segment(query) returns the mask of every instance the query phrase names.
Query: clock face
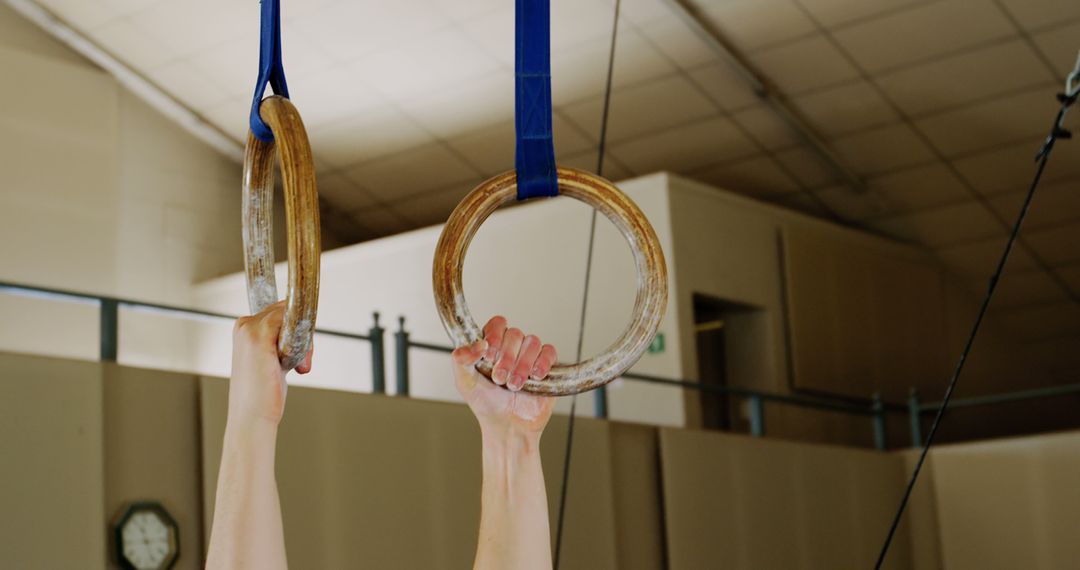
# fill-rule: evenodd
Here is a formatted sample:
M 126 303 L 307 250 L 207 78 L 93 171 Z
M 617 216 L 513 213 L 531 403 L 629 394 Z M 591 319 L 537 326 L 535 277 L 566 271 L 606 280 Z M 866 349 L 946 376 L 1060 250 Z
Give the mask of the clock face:
M 128 566 L 137 570 L 156 570 L 170 567 L 175 558 L 177 542 L 176 538 L 175 523 L 160 508 L 135 506 L 131 509 L 118 530 L 120 556 Z

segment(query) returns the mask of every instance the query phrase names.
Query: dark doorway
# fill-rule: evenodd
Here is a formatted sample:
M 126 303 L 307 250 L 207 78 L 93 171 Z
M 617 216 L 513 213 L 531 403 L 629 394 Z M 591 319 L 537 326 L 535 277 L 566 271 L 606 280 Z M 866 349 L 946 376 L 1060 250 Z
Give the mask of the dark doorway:
M 761 374 L 759 358 L 761 347 L 760 331 L 763 323 L 764 312 L 758 308 L 695 293 L 693 303 L 699 381 L 705 384 L 724 387 L 735 386 L 743 387 L 754 380 L 749 377 Z M 742 428 L 737 419 L 731 398 L 721 391 L 702 391 L 699 395 L 703 428 L 730 431 L 737 427 Z

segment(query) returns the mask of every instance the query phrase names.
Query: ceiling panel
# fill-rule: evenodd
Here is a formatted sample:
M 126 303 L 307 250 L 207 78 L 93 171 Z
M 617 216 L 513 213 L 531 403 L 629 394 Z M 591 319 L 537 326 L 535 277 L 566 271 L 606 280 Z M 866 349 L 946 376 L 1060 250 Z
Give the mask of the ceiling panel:
M 1001 255 L 1006 242 L 1006 236 L 1002 233 L 1000 236 L 987 240 L 971 242 L 955 246 L 947 246 L 937 250 L 936 255 L 940 259 L 957 274 L 968 276 L 977 276 L 982 279 L 979 289 L 984 293 L 987 285 L 985 279 L 989 277 L 1000 260 Z M 1006 267 L 1006 273 L 1010 274 L 1038 269 L 1038 265 L 1030 254 L 1022 248 L 1014 248 L 1011 252 Z
M 1080 3 L 1070 0 L 1000 0 L 1001 3 L 1016 20 L 1029 31 L 1036 30 L 1057 25 L 1064 21 L 1071 19 L 1080 19 Z
M 1047 131 L 1050 126 L 1046 116 L 1053 117 L 1046 109 L 1055 109 L 1055 86 L 1046 85 L 1040 87 L 920 119 L 916 121 L 916 126 L 927 135 L 941 152 L 948 156 L 981 151 L 995 146 L 1026 139 Z
M 788 175 L 773 158 L 761 154 L 750 158 L 708 167 L 689 173 L 692 178 L 716 187 L 760 198 L 768 199 L 798 191 L 799 188 L 795 180 Z
M 919 62 L 1015 35 L 1015 29 L 1006 16 L 994 3 L 986 0 L 945 0 L 922 5 L 835 31 L 834 36 L 852 57 L 865 69 L 874 73 Z
M 1069 222 L 1080 221 L 1080 185 L 1074 180 L 1063 182 L 1041 184 L 1033 198 L 1032 204 L 1025 218 L 1023 229 L 1025 233 L 1051 227 L 1065 225 Z M 1026 189 L 1021 192 L 999 195 L 990 200 L 991 206 L 1000 213 L 1003 218 L 1011 221 L 1017 217 L 1027 193 Z
M 750 138 L 763 148 L 772 151 L 787 149 L 799 146 L 801 142 L 798 134 L 765 103 L 757 103 L 731 114 L 731 119 L 748 133 Z
M 907 115 L 917 116 L 958 106 L 991 96 L 1013 92 L 1028 87 L 1056 80 L 1033 49 L 1024 41 L 1016 39 L 924 63 L 880 76 L 875 80 Z M 987 73 L 991 68 L 995 73 Z
M 757 52 L 749 56 L 751 62 L 762 70 L 782 91 L 790 96 L 796 96 L 812 89 L 829 86 L 858 77 L 858 72 L 827 39 L 819 35 Z
M 655 131 L 666 129 L 714 115 L 718 112 L 715 105 L 695 86 L 682 75 L 673 75 L 643 84 L 616 90 L 612 93 L 608 131 L 608 141 L 617 142 Z M 562 107 L 564 114 L 580 128 L 591 137 L 598 140 L 603 101 L 597 98 Z
M 942 248 L 967 242 L 975 242 L 1002 235 L 1003 231 L 992 215 L 982 206 L 972 202 L 916 212 L 895 217 L 871 221 L 869 225 L 890 235 L 898 236 L 909 241 L 926 245 L 935 248 Z
M 709 21 L 737 46 L 744 51 L 750 52 L 810 35 L 815 32 L 815 24 L 793 0 L 729 0 L 717 1 L 699 0 L 690 4 L 699 7 Z
M 1025 233 L 1024 239 L 1034 250 L 1040 256 L 1051 265 L 1065 265 L 1080 262 L 1080 221 L 1055 227 L 1045 228 Z
M 935 158 L 932 151 L 908 124 L 899 123 L 847 135 L 832 142 L 833 147 L 851 170 L 859 174 L 866 175 L 878 174 L 925 163 Z
M 866 20 L 901 11 L 922 4 L 926 4 L 936 0 L 876 0 L 872 2 L 867 2 L 847 0 L 799 0 L 800 4 L 805 7 L 812 17 L 827 27 L 838 27 L 858 21 Z
M 665 169 L 684 172 L 754 154 L 756 150 L 755 146 L 730 119 L 717 116 L 610 146 L 611 153 L 625 164 L 632 164 L 643 172 L 651 172 Z
M 970 199 L 970 193 L 954 172 L 945 165 L 936 161 L 931 163 L 900 170 L 866 179 L 869 193 L 882 197 L 883 206 L 886 213 L 905 212 L 963 202 Z
M 367 189 L 384 202 L 393 202 L 413 195 L 480 177 L 480 173 L 443 145 L 436 142 L 422 147 L 412 148 L 403 152 L 361 163 L 342 171 L 349 179 Z
M 793 104 L 811 123 L 818 126 L 819 132 L 827 137 L 834 137 L 895 122 L 899 117 L 893 108 L 872 85 L 862 79 L 852 82 L 824 89 L 793 99 Z

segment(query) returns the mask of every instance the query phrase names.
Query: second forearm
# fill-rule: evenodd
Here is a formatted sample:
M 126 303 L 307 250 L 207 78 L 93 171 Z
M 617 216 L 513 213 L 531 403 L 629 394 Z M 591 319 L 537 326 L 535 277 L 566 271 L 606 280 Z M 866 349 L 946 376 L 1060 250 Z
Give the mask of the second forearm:
M 482 511 L 478 547 L 475 567 L 479 569 L 498 568 L 537 569 L 551 569 L 550 536 L 547 499 L 539 451 L 539 434 L 518 432 L 513 430 L 484 429 L 483 434 L 483 466 Z
M 274 472 L 276 433 L 276 427 L 259 424 L 251 425 L 244 424 L 227 426 L 217 489 L 212 536 L 206 568 L 234 568 L 282 569 L 286 567 L 283 530 L 279 500 Z

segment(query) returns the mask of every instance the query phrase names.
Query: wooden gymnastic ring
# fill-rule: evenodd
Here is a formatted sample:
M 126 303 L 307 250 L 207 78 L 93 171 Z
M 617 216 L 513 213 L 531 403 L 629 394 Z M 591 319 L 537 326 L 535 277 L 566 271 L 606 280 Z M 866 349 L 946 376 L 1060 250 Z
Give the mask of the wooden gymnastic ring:
M 580 393 L 607 384 L 630 368 L 648 348 L 658 329 L 666 308 L 667 298 L 667 273 L 665 259 L 654 230 L 642 212 L 630 199 L 607 180 L 577 169 L 558 167 L 557 176 L 560 193 L 588 204 L 600 211 L 617 227 L 631 247 L 638 275 L 633 320 L 618 340 L 598 356 L 577 364 L 554 366 L 545 380 L 528 379 L 522 389 L 531 393 L 556 396 Z M 483 337 L 468 308 L 462 286 L 462 271 L 467 248 L 481 224 L 499 207 L 516 199 L 516 172 L 510 171 L 485 181 L 464 198 L 449 217 L 438 242 L 434 256 L 433 283 L 436 306 L 447 332 L 457 347 L 472 343 Z M 492 364 L 482 360 L 476 368 L 490 379 Z
M 271 142 L 262 141 L 249 132 L 244 158 L 243 177 L 242 224 L 245 270 L 250 311 L 254 314 L 278 300 L 274 267 L 273 230 L 273 196 L 276 162 L 280 163 L 285 202 L 289 269 L 287 302 L 283 325 L 278 340 L 278 350 L 283 370 L 292 370 L 303 360 L 310 347 L 315 326 L 319 287 L 321 245 L 318 198 L 312 153 L 303 123 L 297 110 L 287 98 L 272 95 L 261 102 L 259 112 L 264 121 L 272 130 L 275 140 Z

